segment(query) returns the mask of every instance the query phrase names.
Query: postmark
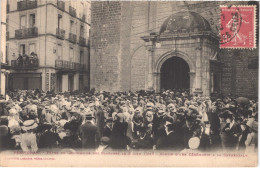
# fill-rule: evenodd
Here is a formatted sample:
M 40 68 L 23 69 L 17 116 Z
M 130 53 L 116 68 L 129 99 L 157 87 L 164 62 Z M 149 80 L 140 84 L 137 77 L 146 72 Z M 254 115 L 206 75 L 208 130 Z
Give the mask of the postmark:
M 220 17 L 220 48 L 245 48 L 249 49 L 256 48 L 256 18 L 255 20 L 256 13 L 255 15 L 256 7 L 254 6 L 221 6 L 220 8 L 221 12 Z

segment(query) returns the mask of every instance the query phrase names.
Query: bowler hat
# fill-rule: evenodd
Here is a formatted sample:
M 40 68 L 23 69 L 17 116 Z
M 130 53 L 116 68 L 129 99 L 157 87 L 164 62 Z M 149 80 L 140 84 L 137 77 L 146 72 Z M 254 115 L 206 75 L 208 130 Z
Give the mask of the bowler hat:
M 105 121 L 106 122 L 112 122 L 113 120 L 113 118 L 112 117 L 108 117 Z
M 92 113 L 88 113 L 84 116 L 89 119 L 94 118 Z

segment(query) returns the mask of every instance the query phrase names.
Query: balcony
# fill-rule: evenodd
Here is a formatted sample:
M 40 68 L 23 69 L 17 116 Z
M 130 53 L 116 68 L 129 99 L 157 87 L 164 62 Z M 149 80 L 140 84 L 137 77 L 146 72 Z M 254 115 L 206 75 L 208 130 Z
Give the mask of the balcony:
M 56 37 L 60 39 L 64 40 L 65 36 L 65 30 L 58 28 L 56 30 Z
M 37 6 L 37 0 L 21 0 L 17 2 L 17 10 L 20 11 L 30 9 L 36 8 Z
M 27 28 L 16 30 L 15 31 L 15 38 L 21 39 L 26 38 L 30 38 L 38 36 L 38 29 L 37 27 L 33 27 L 31 28 Z
M 79 39 L 79 45 L 82 46 L 86 46 L 86 38 L 84 38 L 80 36 Z
M 76 41 L 77 39 L 75 34 L 71 33 L 69 33 L 69 39 L 68 40 L 72 43 L 76 43 Z
M 10 67 L 7 62 L 5 63 L 0 63 L 1 65 L 1 69 L 11 70 L 10 69 Z
M 65 10 L 65 2 L 61 1 L 58 1 L 57 4 L 57 8 L 63 11 Z
M 76 17 L 76 9 L 70 6 L 69 7 L 69 14 L 74 17 Z
M 85 22 L 86 20 L 86 15 L 84 13 L 81 18 L 81 20 Z
M 32 54 L 31 56 L 25 55 L 20 55 L 17 60 L 11 60 L 11 68 L 15 70 L 33 70 L 38 69 L 39 65 L 39 61 L 36 54 Z
M 6 40 L 9 40 L 9 32 L 6 32 Z
M 55 63 L 55 67 L 57 70 L 64 71 L 83 71 L 84 69 L 84 65 L 79 63 L 72 62 L 63 60 L 56 60 Z
M 75 64 L 75 69 L 78 71 L 83 71 L 84 69 L 84 64 L 76 63 Z

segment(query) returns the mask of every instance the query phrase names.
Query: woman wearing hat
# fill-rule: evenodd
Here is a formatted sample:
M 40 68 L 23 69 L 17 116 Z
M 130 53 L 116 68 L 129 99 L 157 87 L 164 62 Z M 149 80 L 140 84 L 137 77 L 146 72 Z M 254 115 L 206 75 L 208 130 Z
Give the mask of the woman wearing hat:
M 247 138 L 245 142 L 246 148 L 245 153 L 248 153 L 257 152 L 258 144 L 258 122 L 254 120 L 252 120 L 247 122 L 247 125 L 249 128 L 250 133 L 247 136 Z
M 131 143 L 131 139 L 127 136 L 127 132 L 128 124 L 126 121 L 126 117 L 125 116 L 122 112 L 122 110 L 119 110 L 119 114 L 118 112 L 115 116 L 115 123 L 114 123 L 112 131 L 110 140 L 110 144 L 111 148 L 116 149 L 128 149 Z
M 38 150 L 38 146 L 37 146 L 35 130 L 37 127 L 38 126 L 35 120 L 28 120 L 24 122 L 22 127 L 23 133 L 21 135 L 21 147 L 24 152 L 29 151 L 36 152 Z

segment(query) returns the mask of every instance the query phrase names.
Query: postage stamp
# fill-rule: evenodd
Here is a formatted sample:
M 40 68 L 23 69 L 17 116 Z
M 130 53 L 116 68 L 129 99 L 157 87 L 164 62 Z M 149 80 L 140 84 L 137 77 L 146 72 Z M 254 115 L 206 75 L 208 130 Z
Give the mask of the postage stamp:
M 256 7 L 254 6 L 221 6 L 220 9 L 221 11 L 220 22 L 220 48 L 248 48 L 246 49 L 255 48 L 256 46 L 256 22 L 255 15 Z

